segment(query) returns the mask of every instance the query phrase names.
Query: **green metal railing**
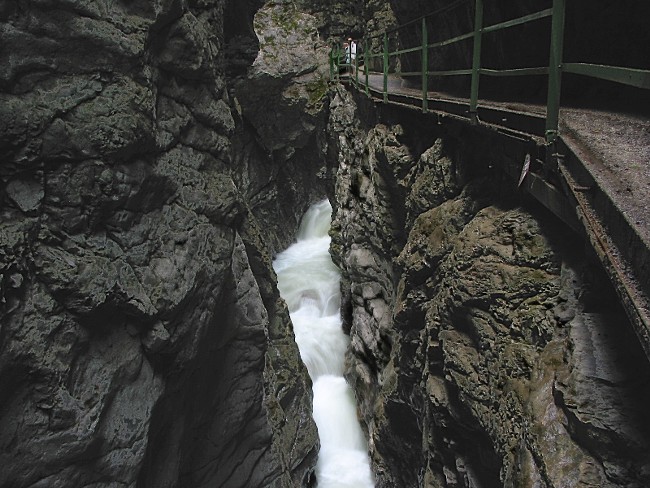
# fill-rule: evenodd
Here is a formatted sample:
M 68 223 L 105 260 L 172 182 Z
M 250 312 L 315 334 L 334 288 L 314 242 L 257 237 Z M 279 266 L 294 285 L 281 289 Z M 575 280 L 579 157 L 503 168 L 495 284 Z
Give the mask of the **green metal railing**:
M 472 1 L 458 0 L 448 6 L 376 35 L 356 40 L 356 56 L 347 56 L 341 43 L 334 46 L 330 57 L 332 79 L 338 80 L 342 70 L 354 73 L 353 82 L 359 88 L 359 70 L 361 65 L 365 79 L 365 93 L 369 94 L 368 81 L 369 73 L 383 75 L 383 86 L 382 93 L 384 102 L 388 102 L 391 60 L 399 60 L 401 55 L 421 53 L 419 71 L 398 72 L 401 76 L 420 77 L 422 88 L 422 112 L 428 112 L 428 90 L 430 77 L 471 76 L 469 100 L 469 116 L 473 123 L 478 123 L 477 111 L 479 98 L 480 75 L 505 77 L 543 75 L 548 76 L 545 136 L 547 143 L 554 143 L 559 133 L 559 114 L 562 75 L 566 73 L 601 79 L 650 90 L 650 71 L 637 69 L 586 63 L 563 63 L 563 47 L 565 23 L 565 0 L 553 0 L 552 7 L 519 17 L 488 26 L 483 26 L 483 2 L 491 0 L 474 0 L 473 31 L 447 39 L 430 43 L 428 37 L 427 20 L 447 13 Z M 547 66 L 495 70 L 483 67 L 481 61 L 483 35 L 551 17 L 549 62 Z M 429 51 L 472 39 L 472 67 L 467 69 L 429 70 Z M 421 45 L 402 49 L 391 49 L 391 34 L 419 24 Z M 381 64 L 381 71 L 371 69 Z

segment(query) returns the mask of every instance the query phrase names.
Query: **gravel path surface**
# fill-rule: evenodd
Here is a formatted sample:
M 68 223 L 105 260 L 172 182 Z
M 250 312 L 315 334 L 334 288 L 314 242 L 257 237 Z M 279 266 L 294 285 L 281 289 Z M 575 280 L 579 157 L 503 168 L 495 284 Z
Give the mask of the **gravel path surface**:
M 602 111 L 579 109 L 563 109 L 561 113 L 561 133 L 565 133 L 579 142 L 592 154 L 588 167 L 601 187 L 608 195 L 642 237 L 644 241 L 650 245 L 650 119 L 636 116 Z

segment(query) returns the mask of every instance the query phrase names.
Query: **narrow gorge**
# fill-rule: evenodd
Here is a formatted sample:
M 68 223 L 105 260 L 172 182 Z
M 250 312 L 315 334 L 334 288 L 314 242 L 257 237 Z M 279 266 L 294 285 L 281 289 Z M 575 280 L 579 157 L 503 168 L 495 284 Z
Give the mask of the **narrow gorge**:
M 354 393 L 363 438 L 354 445 L 367 450 L 376 488 L 471 488 L 650 487 L 650 365 L 605 274 L 582 239 L 502 177 L 501 162 L 521 157 L 485 134 L 396 107 L 380 105 L 330 79 L 329 41 L 382 30 L 443 5 L 445 1 L 251 0 L 5 0 L 0 9 L 0 488 L 242 488 L 319 486 L 318 458 L 326 443 L 312 416 L 317 379 L 301 359 L 299 333 L 323 342 L 290 318 L 302 306 L 309 310 L 315 297 L 299 291 L 297 305 L 284 295 L 278 258 L 291 245 L 309 206 L 328 197 L 332 207 L 329 253 L 340 274 L 340 315 L 326 303 L 320 314 L 341 331 L 345 361 L 340 370 Z M 614 45 L 592 17 L 573 32 L 599 31 L 596 44 L 615 57 Z M 486 8 L 487 15 L 519 11 L 535 2 L 510 0 Z M 461 34 L 468 20 L 462 15 L 440 28 L 448 34 Z M 539 86 L 505 88 L 535 98 Z M 513 45 L 497 45 L 498 58 Z
M 342 328 L 340 309 L 340 275 L 329 254 L 332 207 L 327 199 L 311 206 L 303 218 L 295 243 L 278 255 L 274 262 L 281 296 L 287 303 L 301 357 L 313 382 L 313 416 L 318 428 L 320 443 L 319 459 L 316 468 L 316 479 L 320 488 L 374 488 L 368 457 L 368 446 L 359 424 L 354 393 L 344 378 L 345 368 L 345 354 L 349 347 L 349 340 Z

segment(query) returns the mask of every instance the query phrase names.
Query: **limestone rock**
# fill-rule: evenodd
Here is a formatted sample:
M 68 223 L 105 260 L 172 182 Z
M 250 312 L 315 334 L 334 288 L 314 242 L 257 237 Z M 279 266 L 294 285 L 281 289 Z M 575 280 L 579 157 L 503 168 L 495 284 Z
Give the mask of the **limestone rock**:
M 248 153 L 240 142 L 253 140 L 229 94 L 224 64 L 224 11 L 236 7 L 223 0 L 100 1 L 40 0 L 29 3 L 2 2 L 0 13 L 0 313 L 0 487 L 18 488 L 32 486 L 156 487 L 207 486 L 307 486 L 312 475 L 318 441 L 311 415 L 311 388 L 294 342 L 287 311 L 279 300 L 269 257 L 278 243 L 291 240 L 299 212 L 310 202 L 305 191 L 291 200 L 271 190 L 281 173 L 256 142 Z M 250 167 L 271 165 L 263 185 L 248 177 Z M 274 222 L 263 232 L 255 217 L 261 207 Z M 312 166 L 303 165 L 291 177 L 311 178 Z M 280 92 L 296 72 L 291 72 L 274 88 Z
M 648 485 L 648 420 L 640 412 L 645 410 L 650 368 L 624 316 L 594 266 L 576 251 L 581 244 L 558 236 L 558 224 L 523 206 L 492 172 L 479 172 L 462 161 L 480 161 L 481 154 L 496 154 L 475 133 L 452 127 L 432 131 L 412 125 L 386 125 L 381 120 L 400 120 L 384 107 L 380 118 L 359 98 L 363 111 L 346 91 L 336 91 L 331 104 L 329 143 L 338 162 L 335 191 L 337 205 L 332 228 L 332 253 L 342 272 L 344 324 L 351 336 L 347 375 L 357 393 L 361 418 L 368 434 L 370 451 L 378 487 L 408 486 L 469 488 L 478 486 L 531 487 L 581 486 L 638 487 Z
M 22 212 L 27 213 L 37 210 L 44 196 L 43 186 L 36 182 L 28 180 L 12 180 L 6 187 L 7 197 L 11 199 L 19 208 Z
M 408 189 L 409 194 L 406 200 L 407 218 L 411 221 L 425 210 L 436 207 L 445 201 L 455 197 L 460 191 L 463 177 L 459 174 L 460 168 L 449 156 L 442 154 L 442 140 L 437 140 L 434 145 L 422 153 L 419 163 L 411 170 L 402 183 Z
M 303 147 L 315 137 L 315 131 L 325 126 L 324 111 L 329 78 L 328 47 L 320 38 L 314 17 L 299 11 L 294 4 L 286 2 L 268 2 L 256 13 L 254 24 L 260 48 L 259 52 L 245 79 L 239 82 L 236 88 L 236 95 L 241 106 L 244 118 L 253 125 L 262 144 L 270 151 L 281 151 L 285 160 L 290 158 L 296 150 Z

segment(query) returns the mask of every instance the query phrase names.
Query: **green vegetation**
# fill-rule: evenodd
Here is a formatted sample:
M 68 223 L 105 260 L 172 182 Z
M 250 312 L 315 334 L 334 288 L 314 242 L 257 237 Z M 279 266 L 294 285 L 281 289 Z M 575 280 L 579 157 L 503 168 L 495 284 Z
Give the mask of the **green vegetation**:
M 279 26 L 287 32 L 297 31 L 300 25 L 299 18 L 299 13 L 294 6 L 292 9 L 276 9 L 272 10 L 271 15 L 271 19 L 274 24 Z
M 328 84 L 327 79 L 321 76 L 318 76 L 313 80 L 306 84 L 306 89 L 309 95 L 308 106 L 312 107 L 316 107 L 321 104 L 323 100 L 327 94 L 328 90 Z

